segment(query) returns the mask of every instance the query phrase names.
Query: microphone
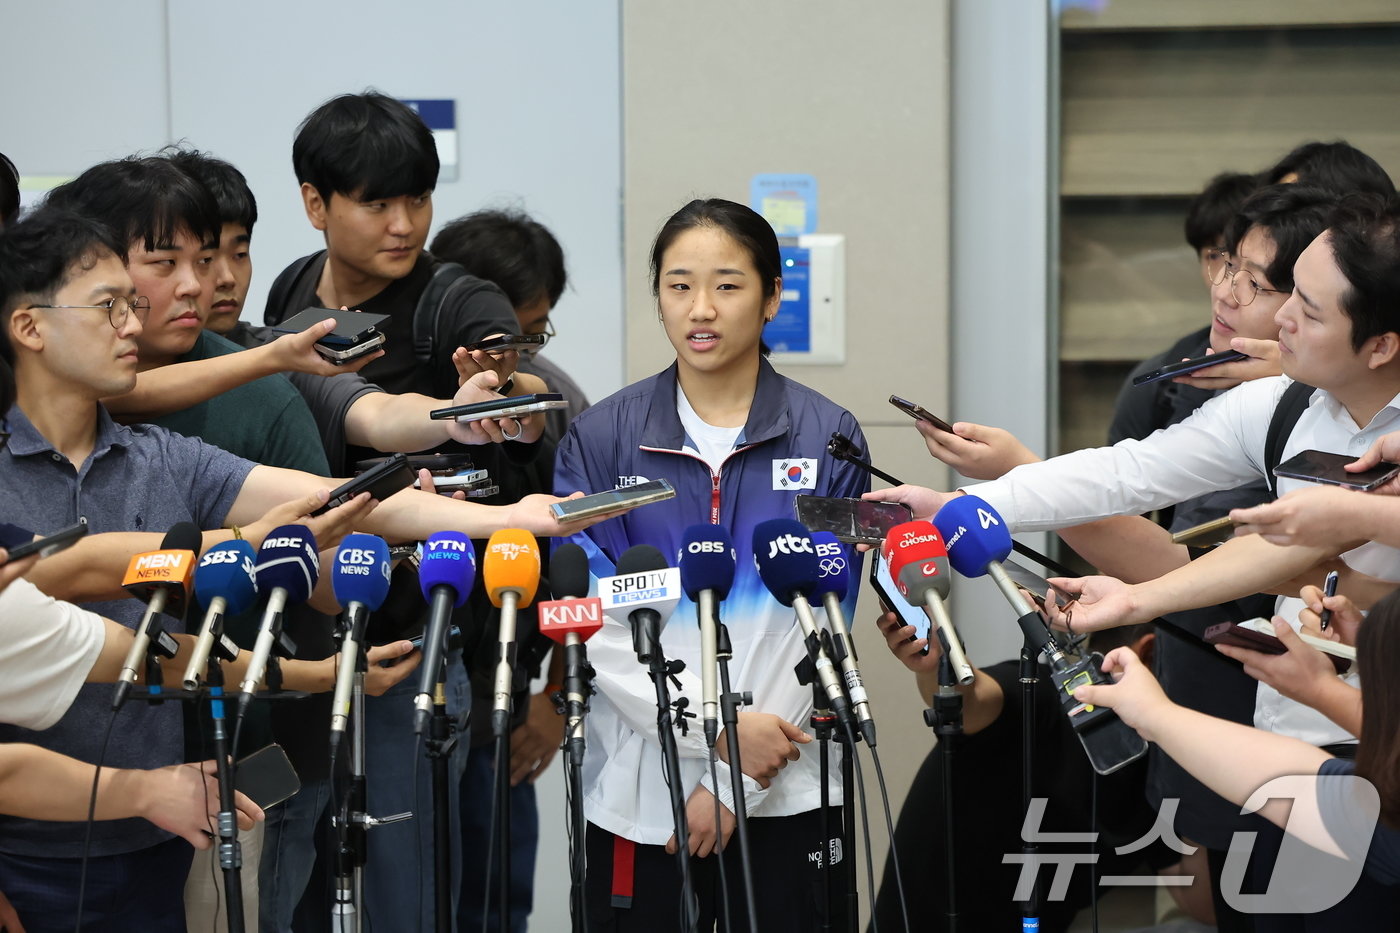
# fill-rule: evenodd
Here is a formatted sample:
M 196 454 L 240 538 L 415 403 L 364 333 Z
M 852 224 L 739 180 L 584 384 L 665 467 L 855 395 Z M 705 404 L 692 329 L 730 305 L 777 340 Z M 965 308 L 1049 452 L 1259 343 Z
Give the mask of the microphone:
M 712 748 L 717 740 L 719 715 L 717 641 L 718 622 L 716 604 L 726 598 L 734 580 L 737 557 L 730 534 L 722 525 L 698 524 L 685 529 L 677 561 L 682 589 L 697 604 L 697 616 L 701 634 L 701 664 L 704 730 L 707 742 Z
M 333 756 L 346 728 L 351 706 L 351 694 L 368 615 L 381 606 L 388 592 L 390 581 L 390 562 L 388 545 L 381 537 L 356 533 L 345 537 L 336 555 L 332 570 L 332 587 L 337 602 L 344 608 L 343 631 L 332 708 L 330 744 Z
M 498 633 L 498 653 L 493 692 L 492 727 L 494 737 L 500 738 L 507 735 L 509 726 L 516 647 L 516 613 L 518 608 L 528 607 L 535 596 L 540 577 L 540 552 L 534 536 L 521 529 L 502 529 L 493 533 L 489 539 L 483 567 L 483 580 L 492 605 L 501 609 Z
M 819 683 L 827 696 L 830 707 L 844 726 L 851 728 L 850 709 L 831 661 L 822 644 L 809 600 L 816 588 L 820 574 L 820 562 L 812 539 L 806 527 L 797 521 L 788 519 L 770 519 L 756 526 L 753 533 L 754 560 L 761 580 L 779 602 L 794 609 Z
M 887 534 L 882 552 L 898 589 L 912 604 L 923 604 L 926 612 L 937 627 L 939 640 L 958 683 L 965 686 L 974 682 L 974 673 L 966 657 L 963 647 L 949 616 L 943 599 L 949 591 L 951 582 L 948 553 L 936 527 L 929 521 L 911 521 L 894 526 Z
M 268 594 L 268 600 L 245 677 L 240 686 L 237 715 L 241 721 L 266 671 L 275 642 L 279 642 L 284 652 L 290 653 L 289 644 L 282 634 L 282 614 L 286 606 L 306 601 L 315 587 L 319 574 L 318 550 L 314 536 L 305 525 L 289 524 L 274 529 L 267 537 L 259 550 L 254 576 L 259 592 Z
M 849 589 L 851 559 L 845 548 L 832 532 L 822 531 L 811 533 L 818 559 L 819 573 L 817 592 L 821 593 L 826 615 L 832 626 L 835 660 L 840 667 L 862 735 L 869 747 L 876 747 L 876 732 L 867 692 L 857 666 L 858 658 L 842 605 Z
M 1073 698 L 1074 689 L 1085 684 L 1112 683 L 1102 671 L 1103 657 L 1095 651 L 1074 662 L 1070 660 L 1028 599 L 1008 576 L 1002 564 L 1012 550 L 1012 537 L 1003 519 L 987 501 L 973 495 L 955 496 L 932 519 L 946 541 L 948 558 L 956 572 L 969 577 L 989 575 L 1018 614 L 1018 623 L 1029 645 L 1046 655 L 1061 704 L 1096 773 L 1109 774 L 1146 754 L 1146 742 L 1123 722 L 1111 709 L 1086 705 Z
M 589 590 L 589 569 L 586 555 L 580 545 L 567 541 L 555 550 L 550 560 L 550 575 L 553 592 L 560 598 L 538 603 L 538 623 L 541 634 L 564 646 L 564 690 L 566 723 L 565 744 L 572 762 L 581 765 L 585 746 L 584 719 L 591 691 L 588 684 L 593 674 L 587 663 L 584 642 L 604 625 L 601 599 L 585 597 Z
M 219 642 L 218 655 L 225 660 L 234 660 L 239 649 L 221 634 L 225 616 L 241 614 L 255 602 L 257 593 L 254 577 L 255 551 L 246 540 L 230 540 L 211 548 L 200 560 L 194 572 L 195 597 L 206 609 L 206 614 L 183 678 L 183 685 L 188 690 L 197 690 L 215 647 L 216 632 Z
M 202 535 L 193 523 L 181 522 L 171 527 L 163 539 L 159 550 L 135 555 L 130 562 L 122 585 L 130 594 L 147 603 L 147 608 L 135 631 L 135 638 L 127 654 L 116 685 L 112 709 L 120 709 L 137 677 L 137 668 L 146 658 L 154 636 L 157 651 L 167 657 L 174 657 L 179 647 L 162 629 L 156 617 L 163 613 L 183 619 L 196 557 L 201 547 Z
M 424 630 L 423 659 L 419 677 L 419 688 L 414 701 L 414 733 L 421 734 L 427 726 L 445 651 L 445 644 L 450 625 L 452 611 L 464 605 L 472 590 L 476 572 L 474 547 L 467 535 L 452 530 L 432 534 L 425 542 L 419 569 L 420 588 L 430 607 L 429 618 Z
M 622 554 L 616 565 L 618 574 L 598 580 L 598 589 L 604 612 L 611 619 L 630 628 L 635 652 L 640 663 L 651 663 L 655 651 L 659 651 L 660 634 L 681 596 L 680 571 L 669 566 L 660 551 L 650 545 L 636 545 Z

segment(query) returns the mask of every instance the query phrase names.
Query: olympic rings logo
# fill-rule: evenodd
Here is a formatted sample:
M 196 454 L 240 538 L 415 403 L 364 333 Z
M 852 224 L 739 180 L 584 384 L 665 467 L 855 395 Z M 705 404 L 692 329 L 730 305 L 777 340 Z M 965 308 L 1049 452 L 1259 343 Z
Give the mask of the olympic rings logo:
M 836 576 L 846 572 L 847 562 L 845 557 L 834 557 L 820 560 L 820 577 Z

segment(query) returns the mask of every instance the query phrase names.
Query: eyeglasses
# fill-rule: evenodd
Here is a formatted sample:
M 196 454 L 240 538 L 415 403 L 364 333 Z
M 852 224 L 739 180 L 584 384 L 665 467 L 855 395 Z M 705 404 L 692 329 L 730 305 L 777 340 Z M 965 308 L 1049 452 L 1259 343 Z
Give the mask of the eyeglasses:
M 546 338 L 546 342 L 527 350 L 520 351 L 522 356 L 532 356 L 538 352 L 548 341 L 557 335 L 554 327 L 549 317 L 545 317 L 541 322 L 537 322 L 543 324 L 543 329 L 532 329 L 529 336 L 542 336 Z
M 106 311 L 109 322 L 114 329 L 120 330 L 125 324 L 133 310 L 139 319 L 144 319 L 151 306 L 149 299 L 143 296 L 132 300 L 122 297 L 115 297 L 104 303 L 87 306 L 70 306 L 34 305 L 30 307 L 44 309 L 97 309 Z
M 1207 254 L 1207 276 L 1212 285 L 1219 285 L 1226 276 L 1230 277 L 1230 292 L 1236 303 L 1242 307 L 1250 305 L 1261 292 L 1288 295 L 1289 291 L 1262 287 L 1250 271 L 1236 267 L 1231 261 L 1228 253 L 1213 251 Z

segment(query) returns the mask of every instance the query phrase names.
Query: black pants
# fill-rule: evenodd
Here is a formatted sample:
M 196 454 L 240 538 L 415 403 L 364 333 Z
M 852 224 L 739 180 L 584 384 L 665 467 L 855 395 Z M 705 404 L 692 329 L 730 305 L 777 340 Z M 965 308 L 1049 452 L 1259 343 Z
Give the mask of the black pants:
M 635 845 L 589 823 L 587 830 L 587 889 L 589 928 L 592 933 L 666 933 L 681 930 L 681 884 L 676 856 L 667 854 L 663 845 Z M 790 816 L 749 819 L 757 918 L 754 929 L 763 931 L 816 930 L 825 916 L 824 855 L 833 851 L 832 842 L 822 840 L 820 810 Z M 691 873 L 699 906 L 699 930 L 708 933 L 718 921 L 720 931 L 748 931 L 737 835 L 732 835 L 723 855 L 728 885 L 729 919 L 724 917 L 716 858 L 691 859 Z M 845 855 L 832 863 L 834 929 L 845 930 L 844 872 L 852 866 L 849 847 L 834 847 Z M 842 808 L 832 807 L 828 816 L 831 838 L 838 839 Z

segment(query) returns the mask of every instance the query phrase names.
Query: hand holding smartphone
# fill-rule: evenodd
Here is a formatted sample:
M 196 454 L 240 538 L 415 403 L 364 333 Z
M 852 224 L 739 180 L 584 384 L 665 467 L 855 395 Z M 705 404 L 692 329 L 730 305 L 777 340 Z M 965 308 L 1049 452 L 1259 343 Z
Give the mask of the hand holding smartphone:
M 274 328 L 275 333 L 299 333 L 328 318 L 335 319 L 335 326 L 331 333 L 318 340 L 315 345 L 316 351 L 330 362 L 341 365 L 379 350 L 386 340 L 380 326 L 389 319 L 387 315 L 319 308 L 308 308 L 284 321 Z
M 1344 469 L 1345 465 L 1356 461 L 1358 457 L 1315 450 L 1305 450 L 1274 467 L 1274 476 L 1337 486 L 1358 491 L 1371 491 L 1383 485 L 1400 473 L 1400 465 L 1383 462 L 1368 470 L 1357 472 L 1350 472 Z
M 674 497 L 676 492 L 667 480 L 659 479 L 653 481 L 593 494 L 552 504 L 551 509 L 557 521 L 564 523 L 578 521 L 598 515 L 629 510 L 645 505 Z
M 351 500 L 361 493 L 368 491 L 373 499 L 381 501 L 413 484 L 415 477 L 406 455 L 399 452 L 382 463 L 358 475 L 332 492 L 327 503 L 311 513 L 314 518 Z
M 1152 384 L 1163 380 L 1167 380 L 1213 366 L 1249 359 L 1248 355 L 1236 350 L 1230 350 L 1219 353 L 1207 354 L 1197 358 L 1169 364 L 1134 378 L 1133 385 L 1138 386 Z
M 436 420 L 455 419 L 459 422 L 470 422 L 493 418 L 516 418 L 538 412 L 567 408 L 568 402 L 558 393 L 539 393 L 485 401 L 430 411 L 429 418 Z
M 938 429 L 947 433 L 954 433 L 951 425 L 942 419 L 934 415 L 922 406 L 895 395 L 889 395 L 889 403 L 898 409 L 916 420 L 926 421 Z

